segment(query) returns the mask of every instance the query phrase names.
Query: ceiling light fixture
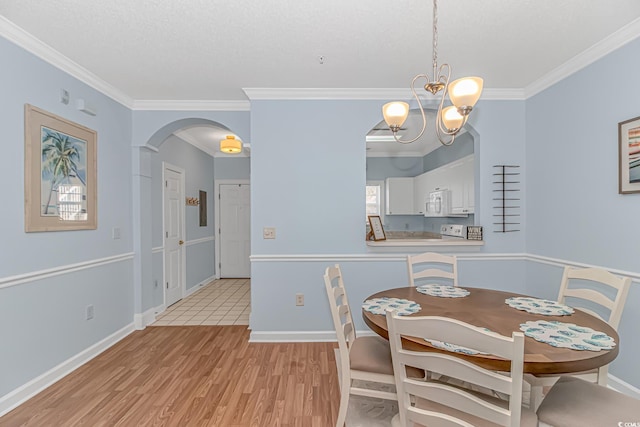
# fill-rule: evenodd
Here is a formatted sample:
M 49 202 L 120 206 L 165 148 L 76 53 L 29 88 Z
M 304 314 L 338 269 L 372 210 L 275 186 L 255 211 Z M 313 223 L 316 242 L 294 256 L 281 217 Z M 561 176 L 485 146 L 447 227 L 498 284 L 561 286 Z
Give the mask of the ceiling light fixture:
M 438 39 L 437 20 L 437 0 L 433 0 L 433 80 L 426 74 L 419 74 L 414 77 L 411 84 L 411 91 L 418 104 L 422 115 L 423 125 L 419 135 L 409 141 L 398 138 L 397 133 L 409 115 L 409 104 L 405 102 L 389 102 L 382 107 L 384 119 L 392 132 L 395 141 L 406 144 L 414 142 L 420 138 L 424 133 L 427 123 L 424 109 L 415 89 L 415 82 L 423 77 L 427 82 L 423 88 L 434 95 L 442 91 L 441 97 L 435 123 L 437 137 L 443 145 L 451 145 L 462 128 L 466 123 L 469 115 L 481 94 L 483 86 L 483 79 L 479 77 L 467 77 L 456 80 L 450 83 L 451 67 L 446 62 L 438 68 L 437 59 L 437 43 Z M 452 105 L 444 107 L 445 98 L 448 93 Z
M 237 154 L 242 152 L 242 145 L 241 141 L 237 140 L 235 136 L 231 135 L 227 135 L 225 139 L 220 141 L 220 149 L 223 153 L 232 154 Z

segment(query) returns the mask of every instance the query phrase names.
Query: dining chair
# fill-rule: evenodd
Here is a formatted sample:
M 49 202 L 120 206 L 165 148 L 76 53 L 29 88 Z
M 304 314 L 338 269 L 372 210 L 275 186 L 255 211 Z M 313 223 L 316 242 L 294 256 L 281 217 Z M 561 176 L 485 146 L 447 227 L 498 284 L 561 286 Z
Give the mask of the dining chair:
M 603 269 L 595 268 L 573 268 L 568 266 L 564 268 L 558 299 L 560 303 L 569 305 L 603 320 L 617 330 L 631 283 L 631 278 L 615 275 Z M 543 397 L 543 388 L 552 386 L 559 377 L 536 377 L 528 374 L 524 379 L 531 385 L 530 404 L 534 410 L 541 404 Z M 573 374 L 603 386 L 607 385 L 608 369 L 608 364 L 595 370 Z M 604 316 L 600 314 L 604 311 L 609 314 Z
M 327 267 L 324 274 L 325 286 L 331 309 L 332 317 L 338 342 L 340 390 L 340 403 L 336 426 L 343 427 L 345 423 L 350 395 L 358 395 L 397 401 L 397 393 L 371 388 L 365 388 L 367 384 L 375 383 L 395 386 L 395 382 L 389 344 L 386 340 L 378 336 L 369 336 L 357 337 L 340 267 L 337 263 L 334 267 Z M 361 380 L 355 387 L 353 380 Z
M 410 286 L 414 286 L 427 280 L 436 279 L 439 284 L 446 283 L 458 286 L 457 265 L 457 260 L 456 256 L 450 256 L 438 253 L 428 252 L 421 254 L 407 256 L 407 262 L 409 281 Z
M 568 427 L 636 425 L 640 416 L 640 400 L 626 395 L 604 386 L 588 382 L 572 376 L 562 376 L 551 389 L 538 409 L 537 413 L 540 427 Z
M 506 337 L 454 319 L 436 316 L 402 317 L 389 310 L 386 314 L 398 399 L 400 426 L 474 426 L 478 427 L 493 426 L 537 426 L 537 418 L 534 412 L 522 407 L 522 396 L 524 348 L 524 336 L 522 332 L 513 332 L 511 337 Z M 452 351 L 414 351 L 404 347 L 401 336 L 411 336 L 461 346 L 457 351 L 471 353 L 475 351 L 491 354 L 510 360 L 512 369 L 504 374 L 485 369 L 462 358 Z M 474 391 L 466 387 L 459 387 L 449 382 L 444 383 L 436 380 L 418 381 L 407 377 L 405 368 L 409 366 L 439 374 L 500 393 L 505 399 Z M 413 398 L 415 405 L 410 404 Z

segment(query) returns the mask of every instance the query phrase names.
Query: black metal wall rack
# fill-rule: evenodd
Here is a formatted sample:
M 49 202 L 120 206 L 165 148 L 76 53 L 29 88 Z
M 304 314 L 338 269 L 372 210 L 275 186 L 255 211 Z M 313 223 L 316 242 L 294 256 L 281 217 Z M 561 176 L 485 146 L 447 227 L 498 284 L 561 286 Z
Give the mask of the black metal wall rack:
M 498 232 L 502 233 L 519 231 L 520 219 L 520 174 L 519 170 L 520 166 L 514 165 L 494 165 L 493 184 L 496 186 L 493 191 L 494 195 L 494 210 L 493 214 L 494 220 L 493 224 L 497 226 L 494 232 Z

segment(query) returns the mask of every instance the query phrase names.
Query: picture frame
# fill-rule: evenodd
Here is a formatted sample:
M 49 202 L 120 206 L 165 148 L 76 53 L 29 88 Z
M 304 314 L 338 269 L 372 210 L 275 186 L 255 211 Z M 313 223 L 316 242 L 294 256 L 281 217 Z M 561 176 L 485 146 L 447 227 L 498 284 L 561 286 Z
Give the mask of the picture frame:
M 207 226 L 207 195 L 206 191 L 200 190 L 199 191 L 199 201 L 200 199 L 199 208 L 199 226 Z
M 25 178 L 24 182 L 25 196 L 25 232 L 33 232 L 64 231 L 97 229 L 97 132 L 88 128 L 31 105 L 25 103 Z
M 619 194 L 640 193 L 640 117 L 637 117 L 618 123 L 619 155 Z
M 376 215 L 369 215 L 368 218 L 370 226 L 370 233 L 374 241 L 386 240 L 386 236 L 381 220 L 380 216 Z

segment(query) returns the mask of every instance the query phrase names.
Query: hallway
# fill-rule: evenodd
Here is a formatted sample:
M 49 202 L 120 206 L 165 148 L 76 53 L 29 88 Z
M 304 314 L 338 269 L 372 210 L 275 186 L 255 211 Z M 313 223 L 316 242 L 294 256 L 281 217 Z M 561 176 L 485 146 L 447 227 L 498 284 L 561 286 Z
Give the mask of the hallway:
M 249 325 L 250 303 L 250 279 L 219 279 L 211 282 L 193 294 L 169 307 L 164 312 L 157 316 L 157 320 L 149 326 L 177 326 L 200 325 L 212 326 L 217 325 Z

